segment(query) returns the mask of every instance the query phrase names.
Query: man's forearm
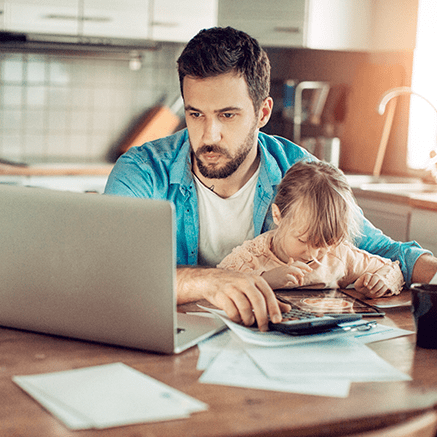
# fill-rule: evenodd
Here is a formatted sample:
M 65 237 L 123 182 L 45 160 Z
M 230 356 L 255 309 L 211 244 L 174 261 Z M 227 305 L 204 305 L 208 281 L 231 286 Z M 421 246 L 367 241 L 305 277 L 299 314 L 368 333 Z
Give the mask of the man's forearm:
M 418 258 L 414 266 L 412 276 L 412 283 L 428 283 L 433 278 L 437 271 L 437 258 L 429 254 L 424 254 Z
M 198 266 L 182 266 L 177 268 L 177 303 L 178 305 L 198 300 L 204 297 L 203 291 L 208 288 L 207 271 L 211 272 L 215 269 L 211 268 Z

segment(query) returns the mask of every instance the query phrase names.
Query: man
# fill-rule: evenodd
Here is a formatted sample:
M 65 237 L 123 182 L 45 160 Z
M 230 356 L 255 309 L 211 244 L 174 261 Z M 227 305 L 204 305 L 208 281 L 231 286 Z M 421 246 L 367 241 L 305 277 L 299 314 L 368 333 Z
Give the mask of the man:
M 177 246 L 177 300 L 179 304 L 204 298 L 224 311 L 235 321 L 250 325 L 256 320 L 261 330 L 267 330 L 268 315 L 274 323 L 281 321 L 281 311 L 288 310 L 287 306 L 277 301 L 272 290 L 260 276 L 222 270 L 215 267 L 234 247 L 268 229 L 272 222 L 270 206 L 275 194 L 276 187 L 287 169 L 296 162 L 311 155 L 303 149 L 287 140 L 263 134 L 258 130 L 266 125 L 271 115 L 273 102 L 269 95 L 270 77 L 270 65 L 266 54 L 254 39 L 244 33 L 231 28 L 213 28 L 202 31 L 188 43 L 178 61 L 178 68 L 181 90 L 184 101 L 187 128 L 171 136 L 131 149 L 118 160 L 108 180 L 105 193 L 110 194 L 171 200 L 176 208 Z M 363 226 L 363 236 L 357 244 L 361 249 L 400 261 L 406 282 L 428 282 L 437 270 L 437 259 L 414 243 L 399 243 L 391 240 L 365 220 Z

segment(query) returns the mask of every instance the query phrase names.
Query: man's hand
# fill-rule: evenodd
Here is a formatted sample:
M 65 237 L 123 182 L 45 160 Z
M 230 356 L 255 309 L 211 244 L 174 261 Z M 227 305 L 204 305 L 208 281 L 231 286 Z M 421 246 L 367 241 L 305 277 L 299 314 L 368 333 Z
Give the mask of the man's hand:
M 178 305 L 203 298 L 207 300 L 218 308 L 223 309 L 232 321 L 250 326 L 256 321 L 260 330 L 268 331 L 268 315 L 273 323 L 279 323 L 282 319 L 282 312 L 290 311 L 290 306 L 277 300 L 273 291 L 266 281 L 261 277 L 257 275 L 215 268 L 178 267 L 177 272 L 177 297 Z

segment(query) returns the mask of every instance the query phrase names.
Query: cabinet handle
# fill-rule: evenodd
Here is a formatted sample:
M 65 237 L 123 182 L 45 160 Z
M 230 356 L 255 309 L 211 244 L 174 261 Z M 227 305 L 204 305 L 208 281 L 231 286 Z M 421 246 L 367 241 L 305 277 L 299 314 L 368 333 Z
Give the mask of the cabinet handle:
M 297 34 L 295 33 L 300 33 L 301 31 L 299 27 L 285 27 L 277 26 L 273 28 L 275 32 L 290 33 Z
M 82 17 L 80 17 L 78 18 L 82 21 L 93 22 L 108 22 L 112 21 L 112 18 L 108 17 L 95 17 L 86 16 Z
M 77 21 L 98 22 L 107 22 L 112 21 L 112 19 L 108 17 L 91 17 L 89 16 L 79 17 L 75 15 L 63 15 L 49 14 L 51 15 L 47 15 L 43 18 L 58 20 L 66 20 Z
M 163 22 L 155 21 L 151 23 L 152 26 L 156 26 L 163 27 L 171 28 L 178 27 L 180 24 L 177 22 Z
M 46 15 L 42 18 L 57 20 L 74 20 L 74 21 L 78 20 L 78 17 L 75 15 L 66 15 L 48 14 L 50 15 Z

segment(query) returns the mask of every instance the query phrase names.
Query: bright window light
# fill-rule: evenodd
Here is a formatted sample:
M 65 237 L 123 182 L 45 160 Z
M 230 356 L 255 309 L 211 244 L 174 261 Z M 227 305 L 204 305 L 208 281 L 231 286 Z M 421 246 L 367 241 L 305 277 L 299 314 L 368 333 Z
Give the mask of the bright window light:
M 416 46 L 414 54 L 412 81 L 411 89 L 425 97 L 437 108 L 437 29 L 436 25 L 437 17 L 437 0 L 419 0 Z M 437 149 L 437 114 L 429 104 L 418 96 L 410 95 L 410 102 L 407 166 L 414 169 L 423 169 L 427 167 L 431 151 Z

